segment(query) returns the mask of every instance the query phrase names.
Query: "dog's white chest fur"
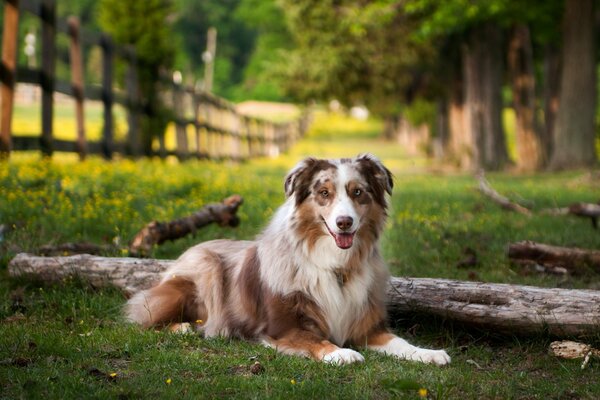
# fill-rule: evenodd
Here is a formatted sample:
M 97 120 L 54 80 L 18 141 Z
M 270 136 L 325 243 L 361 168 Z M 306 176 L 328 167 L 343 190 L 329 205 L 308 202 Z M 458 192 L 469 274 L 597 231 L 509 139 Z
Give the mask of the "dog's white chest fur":
M 326 271 L 325 273 L 321 273 L 314 287 L 308 289 L 308 292 L 322 309 L 330 330 L 330 340 L 341 347 L 347 340 L 353 323 L 364 314 L 368 299 L 368 293 L 364 288 L 370 286 L 372 278 L 368 272 L 363 270 L 361 274 L 354 275 L 350 282 L 343 283 L 340 278 L 330 271 Z

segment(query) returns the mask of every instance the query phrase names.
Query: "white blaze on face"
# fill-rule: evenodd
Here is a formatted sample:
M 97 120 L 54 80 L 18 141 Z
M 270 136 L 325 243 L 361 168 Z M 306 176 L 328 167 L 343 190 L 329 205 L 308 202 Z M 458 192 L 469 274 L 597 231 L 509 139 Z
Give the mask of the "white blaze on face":
M 345 163 L 338 165 L 337 171 L 337 178 L 335 181 L 335 188 L 336 194 L 329 214 L 325 220 L 330 233 L 336 241 L 337 246 L 343 249 L 347 249 L 352 246 L 355 232 L 358 228 L 359 222 L 359 216 L 356 211 L 354 202 L 349 196 L 347 190 L 347 186 L 350 181 L 354 179 L 358 179 L 358 172 L 352 168 L 350 164 Z

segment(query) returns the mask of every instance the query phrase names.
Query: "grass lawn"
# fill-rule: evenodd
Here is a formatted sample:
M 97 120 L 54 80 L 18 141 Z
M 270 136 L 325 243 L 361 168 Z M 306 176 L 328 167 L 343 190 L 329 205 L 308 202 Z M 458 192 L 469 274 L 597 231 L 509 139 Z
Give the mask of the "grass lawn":
M 286 155 L 273 159 L 262 159 L 240 164 L 199 161 L 121 160 L 106 162 L 92 156 L 81 164 L 74 155 L 57 154 L 52 160 L 44 160 L 36 153 L 16 153 L 0 164 L 0 223 L 6 227 L 0 237 L 0 398 L 429 398 L 434 399 L 531 398 L 600 398 L 600 360 L 593 360 L 583 372 L 579 360 L 562 360 L 548 354 L 549 337 L 505 336 L 489 330 L 475 330 L 443 320 L 412 316 L 398 316 L 391 321 L 397 333 L 419 346 L 447 349 L 454 362 L 445 368 L 395 360 L 367 351 L 365 364 L 337 367 L 279 354 L 272 350 L 236 340 L 212 339 L 143 330 L 122 321 L 120 312 L 126 298 L 114 288 L 93 288 L 74 278 L 55 286 L 38 281 L 7 278 L 6 263 L 19 251 L 35 251 L 40 245 L 85 241 L 116 246 L 108 255 L 121 256 L 131 236 L 150 220 L 168 220 L 191 213 L 206 204 L 238 192 L 246 200 L 240 210 L 241 225 L 234 229 L 209 227 L 188 238 L 166 243 L 153 251 L 156 258 L 175 258 L 191 244 L 215 238 L 253 238 L 283 200 L 283 179 L 287 170 L 305 155 L 336 157 L 371 151 L 380 157 L 396 176 L 389 221 L 382 244 L 384 255 L 394 275 L 453 278 L 550 286 L 600 289 L 600 280 L 592 274 L 575 277 L 539 275 L 509 264 L 504 250 L 509 242 L 527 239 L 558 245 L 600 248 L 600 234 L 584 219 L 543 215 L 527 217 L 503 211 L 479 195 L 473 176 L 441 171 L 423 159 L 406 156 L 396 144 L 379 140 L 377 121 L 357 122 L 338 115 L 318 114 L 309 134 Z M 536 209 L 566 205 L 575 201 L 598 202 L 599 180 L 583 170 L 556 174 L 515 175 L 508 173 L 488 174 L 489 181 L 499 191 Z M 456 268 L 467 247 L 477 252 L 480 265 L 465 269 Z M 251 369 L 256 360 L 265 368 L 255 375 Z M 599 347 L 600 334 L 584 340 Z

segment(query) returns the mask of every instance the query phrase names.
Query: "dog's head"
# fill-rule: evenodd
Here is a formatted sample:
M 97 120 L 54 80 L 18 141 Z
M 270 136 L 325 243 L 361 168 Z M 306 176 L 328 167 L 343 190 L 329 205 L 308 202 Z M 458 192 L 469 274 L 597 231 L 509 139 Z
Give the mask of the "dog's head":
M 362 154 L 355 158 L 327 160 L 308 158 L 302 161 L 291 170 L 285 180 L 285 193 L 288 198 L 292 197 L 297 211 L 295 216 L 297 220 L 296 229 L 301 235 L 305 235 L 313 245 L 323 235 L 330 235 L 340 249 L 348 249 L 352 247 L 356 235 L 377 237 L 385 219 L 387 206 L 386 193 L 391 194 L 393 185 L 391 172 L 372 154 Z

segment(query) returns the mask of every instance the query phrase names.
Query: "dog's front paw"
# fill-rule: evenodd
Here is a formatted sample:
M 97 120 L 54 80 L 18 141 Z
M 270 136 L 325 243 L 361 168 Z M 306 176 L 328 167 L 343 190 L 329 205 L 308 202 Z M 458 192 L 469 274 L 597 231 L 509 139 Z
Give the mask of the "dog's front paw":
M 356 362 L 363 362 L 364 358 L 361 354 L 351 349 L 344 348 L 340 348 L 325 355 L 322 359 L 324 362 L 336 365 L 340 365 L 349 364 Z
M 410 358 L 415 361 L 420 361 L 424 363 L 430 364 L 434 364 L 440 366 L 448 364 L 452 361 L 450 357 L 444 350 L 437 350 L 419 349 L 413 353 Z

